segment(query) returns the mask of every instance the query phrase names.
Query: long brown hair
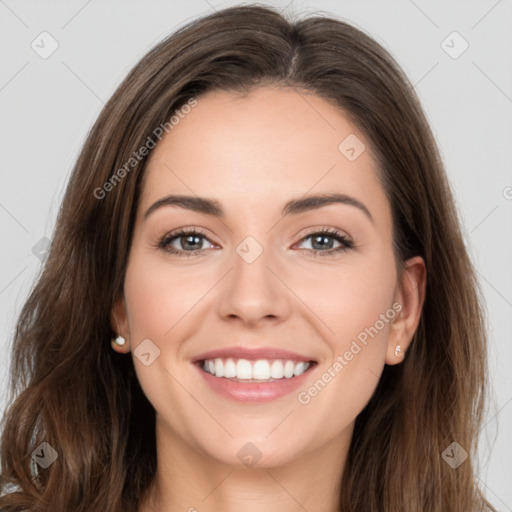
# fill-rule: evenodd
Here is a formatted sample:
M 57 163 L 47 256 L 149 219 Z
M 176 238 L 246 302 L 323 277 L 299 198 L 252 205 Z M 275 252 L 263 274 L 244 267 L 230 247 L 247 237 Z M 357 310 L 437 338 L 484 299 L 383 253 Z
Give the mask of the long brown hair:
M 110 313 L 122 290 L 146 158 L 130 160 L 147 142 L 158 143 L 156 127 L 165 126 L 178 108 L 207 91 L 220 90 L 245 93 L 265 83 L 315 93 L 344 111 L 368 139 L 393 213 L 395 250 L 398 263 L 417 254 L 425 259 L 427 274 L 426 298 L 419 326 L 402 365 L 386 365 L 374 395 L 357 418 L 341 485 L 339 508 L 342 512 L 427 511 L 431 512 L 495 510 L 483 496 L 476 482 L 477 443 L 487 395 L 486 333 L 481 295 L 461 233 L 456 209 L 434 138 L 411 84 L 391 56 L 369 36 L 349 24 L 322 14 L 289 22 L 273 8 L 253 5 L 228 8 L 189 23 L 148 52 L 126 77 L 105 106 L 88 135 L 69 181 L 45 266 L 20 313 L 13 341 L 9 406 L 2 421 L 0 503 L 1 511 L 95 512 L 99 510 L 135 512 L 153 481 L 156 469 L 155 412 L 139 387 L 131 357 L 123 357 L 111 350 Z M 56 450 L 59 458 L 45 470 L 32 462 L 34 452 L 44 441 Z M 470 455 L 457 469 L 448 464 L 442 454 L 454 441 Z

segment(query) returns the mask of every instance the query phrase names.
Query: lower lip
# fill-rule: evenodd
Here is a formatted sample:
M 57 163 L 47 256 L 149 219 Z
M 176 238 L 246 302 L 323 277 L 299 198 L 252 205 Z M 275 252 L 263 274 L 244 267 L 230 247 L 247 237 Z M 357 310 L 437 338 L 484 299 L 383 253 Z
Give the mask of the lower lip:
M 317 364 L 313 363 L 305 372 L 298 376 L 290 378 L 285 378 L 269 382 L 248 382 L 246 383 L 223 378 L 216 377 L 211 374 L 206 372 L 197 364 L 194 365 L 198 370 L 205 381 L 214 391 L 230 399 L 241 402 L 264 402 L 274 400 L 293 392 L 301 386 L 308 377 L 311 371 Z

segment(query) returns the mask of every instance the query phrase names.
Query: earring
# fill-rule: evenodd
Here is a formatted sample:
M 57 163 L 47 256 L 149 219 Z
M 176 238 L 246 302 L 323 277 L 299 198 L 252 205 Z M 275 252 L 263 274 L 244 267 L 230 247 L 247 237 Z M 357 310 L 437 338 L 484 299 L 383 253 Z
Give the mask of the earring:
M 114 339 L 112 340 L 113 344 L 114 344 L 120 347 L 124 345 L 126 341 L 124 337 L 120 335 L 119 335 Z
M 395 349 L 395 353 L 394 351 L 396 357 L 399 357 L 401 352 L 401 348 L 400 345 L 397 345 Z

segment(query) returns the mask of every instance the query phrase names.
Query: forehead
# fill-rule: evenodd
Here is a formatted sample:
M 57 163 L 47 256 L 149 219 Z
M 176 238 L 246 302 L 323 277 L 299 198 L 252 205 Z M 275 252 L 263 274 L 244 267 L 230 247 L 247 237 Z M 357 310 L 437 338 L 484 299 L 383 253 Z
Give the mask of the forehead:
M 369 142 L 346 117 L 341 110 L 315 94 L 296 89 L 262 87 L 243 96 L 236 93 L 221 91 L 210 92 L 197 98 L 197 103 L 162 139 L 152 151 L 147 162 L 141 204 L 145 208 L 167 193 L 214 197 L 225 203 L 228 215 L 231 206 L 233 211 L 261 211 L 262 206 L 280 208 L 287 198 L 312 193 L 341 192 L 371 202 L 373 210 L 388 209 L 387 200 L 381 187 L 369 149 Z

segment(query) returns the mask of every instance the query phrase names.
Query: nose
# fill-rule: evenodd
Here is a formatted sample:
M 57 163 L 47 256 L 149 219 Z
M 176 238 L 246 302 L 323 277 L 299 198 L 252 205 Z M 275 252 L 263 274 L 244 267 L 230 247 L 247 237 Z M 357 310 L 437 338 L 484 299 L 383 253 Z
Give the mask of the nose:
M 233 254 L 233 267 L 224 280 L 220 292 L 217 303 L 217 312 L 222 319 L 233 321 L 253 327 L 263 323 L 270 322 L 274 325 L 282 322 L 289 316 L 291 310 L 290 293 L 283 281 L 276 261 L 271 261 L 270 251 L 265 250 L 253 261 L 245 256 L 243 252 Z

